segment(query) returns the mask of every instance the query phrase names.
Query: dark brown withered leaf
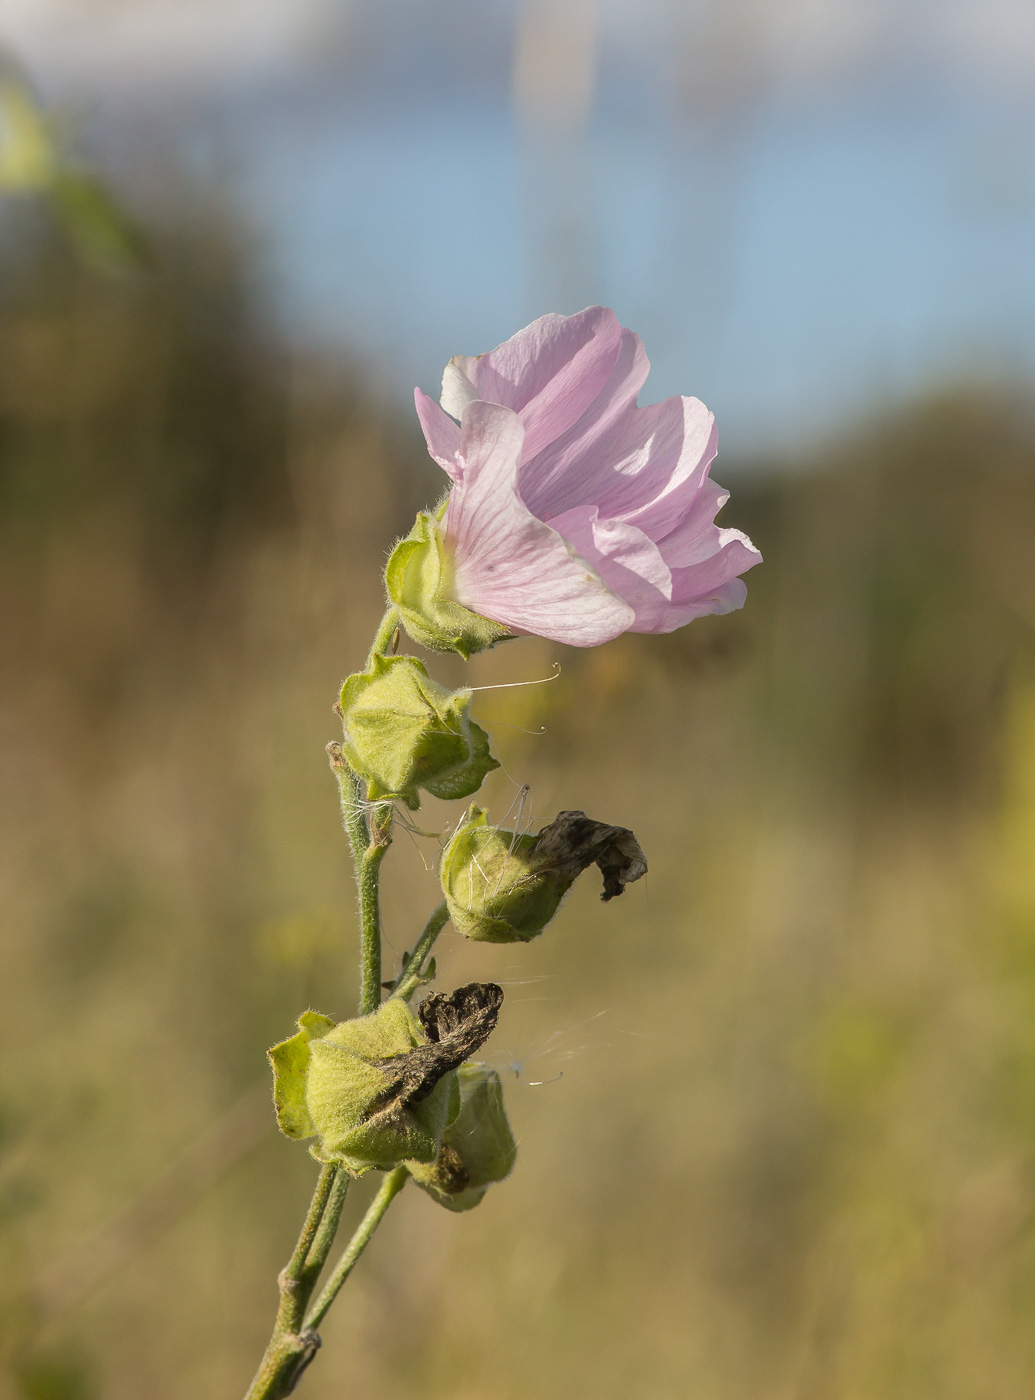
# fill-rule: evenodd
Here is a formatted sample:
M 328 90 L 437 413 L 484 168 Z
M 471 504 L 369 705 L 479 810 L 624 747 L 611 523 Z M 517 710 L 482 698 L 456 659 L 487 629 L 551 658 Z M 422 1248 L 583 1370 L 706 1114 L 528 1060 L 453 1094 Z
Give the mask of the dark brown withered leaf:
M 448 994 L 434 993 L 421 1002 L 417 1013 L 431 1044 L 377 1062 L 391 1075 L 389 1081 L 370 1107 L 367 1117 L 386 1110 L 396 1111 L 425 1099 L 444 1075 L 455 1069 L 482 1046 L 495 1027 L 503 999 L 503 990 L 496 984 L 470 983 Z
M 540 869 L 554 870 L 563 880 L 572 881 L 592 863 L 597 863 L 604 878 L 603 900 L 607 901 L 623 892 L 626 885 L 642 877 L 646 873 L 647 865 L 643 852 L 631 830 L 588 819 L 583 811 L 561 811 L 554 821 L 539 832 L 533 857 Z
M 503 990 L 496 984 L 475 982 L 461 987 L 450 993 L 434 993 L 425 998 L 417 1008 L 417 1014 L 431 1042 L 441 1042 L 461 1032 L 477 1038 L 477 1043 L 472 1042 L 467 1054 L 474 1053 L 485 1041 L 496 1023 L 503 998 Z

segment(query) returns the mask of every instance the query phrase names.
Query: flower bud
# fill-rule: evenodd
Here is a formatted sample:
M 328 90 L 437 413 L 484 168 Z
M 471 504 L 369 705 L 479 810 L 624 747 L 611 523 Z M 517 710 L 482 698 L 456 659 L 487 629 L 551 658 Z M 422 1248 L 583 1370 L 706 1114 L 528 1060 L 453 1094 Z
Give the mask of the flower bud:
M 432 650 L 457 652 L 466 660 L 474 653 L 493 646 L 511 635 L 506 627 L 470 611 L 448 597 L 449 565 L 439 530 L 439 522 L 446 502 L 434 513 L 420 512 L 409 535 L 395 546 L 387 564 L 385 578 L 388 595 L 398 610 L 407 632 L 415 642 Z
M 299 1032 L 268 1051 L 274 1074 L 274 1101 L 280 1130 L 293 1139 L 319 1138 L 310 1151 L 320 1162 L 339 1163 L 357 1177 L 375 1167 L 386 1170 L 402 1161 L 432 1164 L 436 1161 L 443 1132 L 460 1110 L 460 1093 L 456 1070 L 469 1054 L 481 1047 L 496 1023 L 503 995 L 498 985 L 473 983 L 449 995 L 435 994 L 421 1004 L 416 1018 L 401 998 L 390 998 L 372 1014 L 337 1024 L 310 1010 L 298 1019 Z
M 423 663 L 412 657 L 374 657 L 370 670 L 349 676 L 342 687 L 341 706 L 344 729 L 343 752 L 354 771 L 367 782 L 369 798 L 401 798 L 412 810 L 420 806 L 419 787 L 447 800 L 468 796 L 477 790 L 487 773 L 500 766 L 490 753 L 488 735 L 468 716 L 472 696 L 469 690 L 450 691 L 431 679 Z
M 356 1177 L 373 1168 L 389 1169 L 404 1159 L 430 1163 L 435 1160 L 443 1130 L 459 1109 L 459 1090 L 455 1072 L 443 1073 L 426 1096 L 415 1102 L 393 1093 L 395 1061 L 429 1042 L 406 1003 L 390 998 L 373 1014 L 336 1025 L 328 1018 L 309 1011 L 299 1018 L 299 1033 L 268 1051 L 274 1074 L 274 1097 L 279 1127 L 288 1137 L 320 1139 L 310 1150 L 319 1161 L 339 1163 Z
M 437 1159 L 433 1164 L 407 1163 L 411 1175 L 432 1197 L 452 1211 L 470 1210 L 479 1203 L 490 1185 L 503 1179 L 512 1171 L 517 1149 L 503 1106 L 502 1086 L 497 1071 L 471 1061 L 461 1065 L 457 1071 L 460 1087 L 460 1111 L 444 1132 Z
M 591 820 L 580 811 L 563 812 L 535 836 L 489 826 L 485 812 L 474 805 L 443 851 L 439 875 L 452 921 L 459 932 L 475 940 L 501 943 L 527 941 L 541 933 L 578 875 L 591 863 L 597 863 L 604 877 L 604 901 L 622 893 L 625 885 L 643 876 L 648 866 L 632 831 Z

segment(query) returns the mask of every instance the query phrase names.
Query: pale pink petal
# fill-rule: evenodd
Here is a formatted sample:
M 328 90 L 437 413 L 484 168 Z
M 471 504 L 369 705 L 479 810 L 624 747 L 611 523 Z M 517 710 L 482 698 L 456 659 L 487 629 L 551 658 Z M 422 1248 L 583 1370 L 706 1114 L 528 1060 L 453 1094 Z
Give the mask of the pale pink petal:
M 453 487 L 443 524 L 445 541 L 453 559 L 452 595 L 466 607 L 519 632 L 530 632 L 575 646 L 595 646 L 626 631 L 634 619 L 634 609 L 614 594 L 595 571 L 559 533 L 534 517 L 518 495 L 517 482 L 524 432 L 518 415 L 494 403 L 474 402 L 464 412 L 460 450 L 464 465 L 463 478 Z
M 482 400 L 498 403 L 519 413 L 526 430 L 525 459 L 529 460 L 573 425 L 590 406 L 607 383 L 621 349 L 622 329 L 613 312 L 604 307 L 591 307 L 570 317 L 552 314 L 540 318 L 491 351 L 478 357 L 454 357 L 447 396 L 452 404 L 463 387 L 459 376 L 466 378 Z M 453 411 L 444 398 L 443 406 Z
M 707 477 L 708 471 L 717 451 L 717 432 L 714 417 L 698 399 L 690 397 L 671 398 L 647 409 L 637 410 L 636 424 L 638 433 L 648 424 L 651 431 L 641 458 L 636 462 L 637 470 L 628 472 L 600 495 L 601 514 L 623 517 L 656 539 L 664 537 L 681 521 Z
M 738 530 L 714 528 L 714 551 L 711 556 L 691 566 L 673 569 L 673 600 L 680 603 L 710 596 L 732 579 L 761 562 L 761 555 L 747 536 Z
M 444 411 L 458 421 L 462 419 L 464 411 L 469 404 L 485 397 L 476 390 L 461 365 L 468 362 L 468 357 L 455 356 L 446 366 L 442 378 L 441 406 Z
M 621 420 L 635 408 L 636 398 L 649 372 L 649 362 L 639 337 L 623 328 L 618 358 L 605 385 L 576 423 L 531 459 L 526 448 L 520 479 L 522 495 L 532 511 L 542 519 L 559 514 L 591 496 L 593 487 L 586 479 L 587 467 L 605 483 L 608 479 L 608 440 Z
M 608 586 L 634 608 L 635 618 L 630 630 L 655 631 L 671 604 L 673 582 L 671 573 L 658 548 L 642 531 L 619 521 L 601 519 L 595 507 L 583 505 L 556 518 L 554 525 L 598 571 Z
M 673 397 L 658 404 L 639 409 L 626 403 L 625 410 L 609 418 L 603 431 L 581 444 L 583 450 L 565 457 L 564 470 L 542 474 L 538 466 L 551 455 L 546 451 L 534 464 L 527 461 L 522 470 L 522 494 L 539 517 L 548 519 L 581 503 L 597 503 L 602 517 L 629 521 L 653 538 L 663 537 L 679 523 L 706 477 L 717 446 L 713 415 L 697 399 Z
M 704 482 L 695 495 L 686 514 L 672 531 L 659 541 L 659 547 L 666 562 L 672 568 L 690 566 L 709 558 L 716 550 L 714 517 L 729 498 L 729 492 L 709 479 Z
M 416 409 L 430 455 L 454 481 L 459 479 L 461 469 L 458 458 L 461 433 L 459 425 L 443 411 L 436 402 L 418 388 L 414 390 Z
M 647 630 L 654 633 L 669 633 L 698 618 L 709 615 L 723 615 L 743 607 L 747 594 L 747 587 L 742 578 L 734 577 L 724 584 L 719 585 L 709 595 L 682 603 L 672 603 L 667 610 L 662 625 L 646 629 L 635 628 L 631 630 Z

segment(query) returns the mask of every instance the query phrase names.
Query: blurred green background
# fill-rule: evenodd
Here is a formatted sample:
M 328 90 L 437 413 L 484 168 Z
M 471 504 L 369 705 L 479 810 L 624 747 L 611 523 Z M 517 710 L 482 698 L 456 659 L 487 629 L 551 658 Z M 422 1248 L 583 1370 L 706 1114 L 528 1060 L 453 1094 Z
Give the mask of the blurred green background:
M 447 932 L 439 961 L 445 986 L 482 976 L 503 982 L 508 999 L 487 1056 L 501 1071 L 520 1150 L 516 1173 L 469 1216 L 449 1215 L 416 1190 L 403 1195 L 330 1317 L 301 1395 L 387 1400 L 558 1400 L 575 1395 L 663 1400 L 1027 1400 L 1035 1386 L 1035 416 L 1019 379 L 981 365 L 921 394 L 887 393 L 805 446 L 757 442 L 715 472 L 735 492 L 724 519 L 749 531 L 764 554 L 742 613 L 581 653 L 531 638 L 463 665 L 435 658 L 440 679 L 486 686 L 562 674 L 549 684 L 485 692 L 475 706 L 505 765 L 484 790 L 498 819 L 530 783 L 533 822 L 571 806 L 636 830 L 651 873 L 606 908 L 587 875 L 542 939 L 526 947 L 467 946 Z M 59 198 L 44 178 L 8 197 L 0 249 L 0 863 L 3 1068 L 0 1087 L 0 1394 L 13 1400 L 206 1400 L 243 1393 L 271 1327 L 276 1287 L 316 1173 L 306 1152 L 274 1132 L 264 1052 L 306 1005 L 347 1016 L 357 985 L 352 883 L 323 745 L 337 733 L 330 707 L 381 614 L 380 569 L 389 545 L 442 485 L 405 403 L 362 362 L 269 316 L 253 230 L 218 189 L 159 151 L 178 207 L 158 209 L 117 166 L 77 158 L 78 199 Z M 399 832 L 385 867 L 386 939 L 397 955 L 437 901 L 436 839 Z M 429 388 L 448 354 L 488 347 L 442 341 L 421 376 Z M 456 814 L 428 800 L 417 821 L 435 834 Z M 373 1188 L 359 1184 L 345 1214 L 355 1221 Z

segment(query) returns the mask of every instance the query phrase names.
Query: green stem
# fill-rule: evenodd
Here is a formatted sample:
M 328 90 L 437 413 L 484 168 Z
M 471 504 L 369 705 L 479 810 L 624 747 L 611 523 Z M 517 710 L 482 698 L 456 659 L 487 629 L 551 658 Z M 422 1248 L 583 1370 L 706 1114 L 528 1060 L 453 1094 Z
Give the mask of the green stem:
M 363 854 L 358 870 L 361 941 L 361 991 L 359 1009 L 360 1015 L 370 1014 L 380 1005 L 382 991 L 380 894 L 379 881 L 380 867 L 391 840 L 392 810 L 390 806 L 371 815 L 371 844 Z
M 388 803 L 369 809 L 369 816 L 364 813 L 360 782 L 345 760 L 340 744 L 330 743 L 327 749 L 331 769 L 338 783 L 343 820 L 349 839 L 356 871 L 358 890 L 360 933 L 360 1015 L 375 1011 L 381 1000 L 381 937 L 379 877 L 380 867 L 391 841 L 393 810 Z
M 409 1174 L 405 1166 L 398 1166 L 387 1175 L 377 1195 L 356 1230 L 306 1319 L 305 1326 L 307 1330 L 314 1330 L 318 1327 L 385 1214 L 392 1201 L 404 1186 Z
M 371 668 L 375 657 L 384 656 L 390 645 L 400 622 L 400 617 L 398 611 L 394 606 L 390 606 L 383 618 L 375 635 L 367 661 L 367 671 Z
M 273 1332 L 265 1354 L 245 1400 L 276 1400 L 289 1394 L 319 1346 L 319 1338 L 301 1325 L 320 1270 L 313 1271 L 310 1262 L 314 1245 L 322 1234 L 327 1235 L 324 1260 L 333 1238 L 333 1229 L 327 1230 L 328 1205 L 337 1196 L 337 1213 L 339 1217 L 348 1179 L 346 1174 L 333 1166 L 325 1165 L 321 1170 L 303 1227 L 289 1261 L 278 1277 L 280 1300 Z M 341 1178 L 345 1178 L 344 1190 L 340 1184 Z
M 362 803 L 363 795 L 361 782 L 349 766 L 338 743 L 327 745 L 331 768 L 338 783 L 343 824 L 350 843 L 350 848 L 355 868 L 359 869 L 362 858 L 370 843 L 370 834 Z
M 308 1251 L 301 1277 L 308 1290 L 306 1302 L 310 1296 L 331 1249 L 340 1220 L 346 1196 L 352 1179 L 344 1169 L 338 1169 L 319 1228 Z
M 313 1320 L 303 1323 L 304 1314 L 335 1238 L 349 1183 L 346 1171 L 327 1164 L 321 1170 L 303 1228 L 289 1262 L 279 1276 L 280 1300 L 272 1337 L 245 1400 L 279 1400 L 291 1394 L 320 1345 L 317 1327 L 407 1175 L 405 1168 L 397 1168 L 387 1178 L 313 1310 Z M 390 804 L 367 806 L 360 781 L 346 762 L 340 743 L 327 745 L 329 761 L 339 787 L 343 823 L 348 836 L 357 878 L 361 935 L 360 1014 L 372 1013 L 381 1002 L 380 866 L 391 840 L 393 810 Z M 389 648 L 398 625 L 398 612 L 390 607 L 379 625 L 367 665 Z
M 436 940 L 449 918 L 448 905 L 444 902 L 433 912 L 413 949 L 405 958 L 393 994 L 405 1000 L 409 999 L 421 984 L 423 969 Z

